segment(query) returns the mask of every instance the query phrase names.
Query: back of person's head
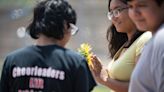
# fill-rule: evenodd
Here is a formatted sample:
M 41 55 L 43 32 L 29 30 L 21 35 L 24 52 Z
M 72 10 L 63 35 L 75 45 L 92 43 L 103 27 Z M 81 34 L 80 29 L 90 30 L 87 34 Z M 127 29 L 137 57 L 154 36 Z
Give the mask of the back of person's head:
M 64 27 L 65 23 L 70 28 L 69 23 L 76 24 L 76 13 L 75 11 L 67 1 L 63 0 L 46 0 L 39 2 L 35 8 L 34 7 L 34 11 L 33 20 L 31 24 L 30 23 L 27 29 L 28 32 L 32 38 L 37 39 L 39 38 L 39 34 L 42 34 L 48 37 L 52 37 L 59 40 L 63 38 L 64 36 Z

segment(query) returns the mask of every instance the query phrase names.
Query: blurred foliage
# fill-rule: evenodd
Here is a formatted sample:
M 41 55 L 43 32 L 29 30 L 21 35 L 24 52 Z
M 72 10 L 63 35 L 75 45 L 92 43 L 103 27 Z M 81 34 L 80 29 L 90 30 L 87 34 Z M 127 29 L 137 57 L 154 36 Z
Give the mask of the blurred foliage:
M 110 89 L 104 86 L 100 85 L 99 85 L 95 87 L 92 92 L 111 92 Z
M 0 59 L 0 79 L 1 77 L 2 68 L 3 64 L 2 59 Z
M 36 2 L 38 0 L 0 0 L 0 8 L 5 8 L 16 7 L 20 7 L 24 6 L 29 7 L 33 6 Z

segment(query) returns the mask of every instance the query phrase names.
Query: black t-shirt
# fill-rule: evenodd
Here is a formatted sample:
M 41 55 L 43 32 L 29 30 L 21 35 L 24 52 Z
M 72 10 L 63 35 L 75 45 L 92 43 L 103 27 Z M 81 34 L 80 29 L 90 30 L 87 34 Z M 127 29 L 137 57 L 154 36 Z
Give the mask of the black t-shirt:
M 46 46 L 31 46 L 18 50 L 15 51 L 11 53 L 6 57 L 5 62 L 3 68 L 1 79 L 1 92 L 90 92 L 96 84 L 92 76 L 85 59 L 80 55 L 68 49 L 66 49 L 56 45 L 50 45 Z

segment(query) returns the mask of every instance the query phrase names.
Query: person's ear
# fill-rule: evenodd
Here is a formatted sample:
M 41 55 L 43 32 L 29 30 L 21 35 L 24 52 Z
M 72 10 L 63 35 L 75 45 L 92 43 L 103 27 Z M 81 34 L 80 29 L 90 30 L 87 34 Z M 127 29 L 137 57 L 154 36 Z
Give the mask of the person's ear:
M 66 21 L 64 21 L 64 26 L 63 30 L 64 34 L 67 33 L 71 32 L 69 30 L 70 27 Z

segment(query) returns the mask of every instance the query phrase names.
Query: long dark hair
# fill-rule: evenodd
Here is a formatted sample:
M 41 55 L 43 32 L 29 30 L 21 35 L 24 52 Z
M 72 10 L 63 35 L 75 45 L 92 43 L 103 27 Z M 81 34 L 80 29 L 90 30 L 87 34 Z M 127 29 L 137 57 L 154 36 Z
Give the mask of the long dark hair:
M 116 53 L 123 44 L 127 41 L 128 41 L 128 38 L 126 33 L 123 33 L 117 32 L 115 27 L 113 24 L 108 28 L 106 36 L 108 43 L 109 41 L 108 45 L 108 49 L 111 56 L 113 58 Z
M 108 43 L 109 41 L 108 48 L 111 58 L 113 58 L 116 53 L 121 47 L 121 45 L 122 47 L 124 43 L 128 43 L 123 47 L 128 48 L 140 35 L 144 32 L 136 31 L 136 32 L 133 36 L 133 38 L 129 41 L 128 42 L 128 38 L 126 33 L 122 33 L 118 32 L 117 31 L 114 25 L 112 24 L 107 30 L 107 32 L 106 36 Z M 108 7 L 109 11 L 111 10 L 109 9 L 111 0 L 109 0 Z M 119 0 L 121 1 L 126 4 L 127 4 L 126 0 Z

